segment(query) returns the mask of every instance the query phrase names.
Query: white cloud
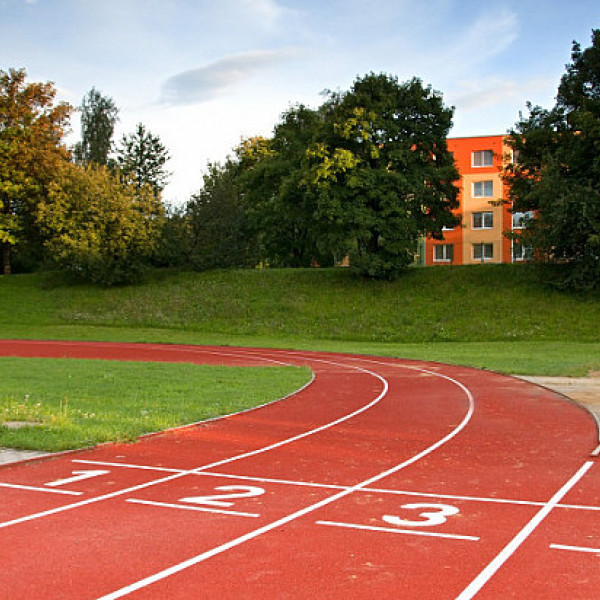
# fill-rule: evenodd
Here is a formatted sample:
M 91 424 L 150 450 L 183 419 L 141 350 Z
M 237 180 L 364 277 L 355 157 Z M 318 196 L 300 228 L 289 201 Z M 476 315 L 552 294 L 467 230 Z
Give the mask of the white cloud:
M 225 93 L 238 85 L 243 81 L 264 70 L 298 57 L 298 51 L 291 49 L 285 49 L 276 51 L 262 51 L 256 50 L 230 56 L 201 67 L 184 71 L 171 77 L 162 86 L 162 102 L 172 105 L 193 104 L 205 102 Z
M 257 18 L 262 22 L 266 29 L 272 29 L 280 22 L 287 10 L 279 5 L 275 0 L 240 0 L 241 5 L 247 10 L 256 14 Z
M 437 57 L 447 68 L 451 68 L 454 76 L 458 73 L 468 72 L 474 68 L 484 64 L 507 50 L 518 37 L 518 22 L 516 14 L 506 9 L 498 11 L 494 6 L 494 10 L 468 23 L 459 31 L 453 33 L 454 40 L 444 44 L 443 55 Z
M 525 105 L 526 101 L 542 93 L 546 94 L 553 91 L 556 83 L 553 79 L 546 77 L 536 77 L 521 81 L 514 79 L 502 79 L 489 77 L 482 79 L 474 79 L 462 81 L 454 92 L 453 102 L 466 112 L 499 105 Z

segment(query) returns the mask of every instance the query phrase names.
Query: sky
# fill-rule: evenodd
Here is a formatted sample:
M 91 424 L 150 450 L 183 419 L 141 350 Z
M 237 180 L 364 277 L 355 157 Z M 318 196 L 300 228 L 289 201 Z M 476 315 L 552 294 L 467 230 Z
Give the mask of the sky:
M 114 141 L 133 132 L 139 122 L 160 138 L 172 156 L 167 167 L 172 174 L 163 198 L 169 203 L 182 204 L 200 189 L 207 162 L 223 161 L 244 136 L 270 136 L 283 111 L 300 102 L 316 109 L 323 101 L 322 90 L 348 90 L 357 78 L 371 72 L 393 74 L 401 82 L 417 77 L 443 95 L 445 105 L 455 107 L 451 137 L 503 134 L 515 124 L 528 101 L 548 108 L 553 105 L 558 83 L 570 58 L 573 39 L 588 47 L 592 29 L 600 28 L 600 2 L 593 0 L 496 0 L 487 3 L 470 0 L 0 0 L 0 70 L 25 67 L 29 81 L 53 81 L 59 100 L 78 106 L 91 87 L 112 98 L 120 111 Z M 72 145 L 81 138 L 78 115 L 73 117 L 67 143 Z

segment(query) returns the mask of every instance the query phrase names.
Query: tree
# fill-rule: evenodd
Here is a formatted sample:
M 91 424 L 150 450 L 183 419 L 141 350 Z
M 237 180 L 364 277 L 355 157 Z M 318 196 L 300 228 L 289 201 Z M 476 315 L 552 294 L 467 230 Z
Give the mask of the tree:
M 48 187 L 61 163 L 68 161 L 68 151 L 61 141 L 68 125 L 72 108 L 66 103 L 55 104 L 56 91 L 52 83 L 26 83 L 26 71 L 11 69 L 7 72 L 0 71 L 0 245 L 2 252 L 3 274 L 9 274 L 12 269 L 12 254 L 17 249 L 26 249 L 35 254 L 41 247 L 40 231 L 36 218 L 37 205 L 46 195 Z
M 143 124 L 139 122 L 134 133 L 122 137 L 121 144 L 117 151 L 116 164 L 125 177 L 130 178 L 139 187 L 146 185 L 151 185 L 157 196 L 161 193 L 168 181 L 170 174 L 166 171 L 165 166 L 170 157 L 168 151 L 161 142 L 159 137 L 146 130 Z
M 127 283 L 137 280 L 148 263 L 158 242 L 163 207 L 150 186 L 137 187 L 122 181 L 118 174 L 111 173 L 107 167 L 94 165 L 84 167 L 68 163 L 63 165 L 50 187 L 47 201 L 39 205 L 38 220 L 47 236 L 46 244 L 56 264 L 61 268 L 81 278 L 104 285 Z
M 592 30 L 592 46 L 582 51 L 577 41 L 572 44 L 572 60 L 561 79 L 555 106 L 549 110 L 528 105 L 529 115 L 521 118 L 510 133 L 509 142 L 514 151 L 515 162 L 509 166 L 505 174 L 505 180 L 509 185 L 509 197 L 515 212 L 535 211 L 535 218 L 521 234 L 521 242 L 532 247 L 538 262 L 546 267 L 545 272 L 551 282 L 560 287 L 577 290 L 600 288 L 600 30 Z
M 112 139 L 115 125 L 118 119 L 118 109 L 111 98 L 104 95 L 93 87 L 83 99 L 80 107 L 81 117 L 81 134 L 82 140 L 75 145 L 73 153 L 76 162 L 86 166 L 92 163 L 99 165 L 107 165 L 112 147 Z
M 287 110 L 276 125 L 272 139 L 258 141 L 262 144 L 262 151 L 258 156 L 255 151 L 261 148 L 247 143 L 241 146 L 237 152 L 241 167 L 241 179 L 244 190 L 244 201 L 251 225 L 259 236 L 268 261 L 272 266 L 307 267 L 316 262 L 320 264 L 332 264 L 334 251 L 326 242 L 326 233 L 316 219 L 317 201 L 317 190 L 309 180 L 307 150 L 319 136 L 323 115 L 300 104 Z
M 453 109 L 444 107 L 441 95 L 416 79 L 400 84 L 396 77 L 372 73 L 355 81 L 351 89 L 344 93 L 329 93 L 329 99 L 321 109 L 325 116 L 327 128 L 309 150 L 311 183 L 318 189 L 318 208 L 314 217 L 327 226 L 332 239 L 337 239 L 337 245 L 349 244 L 350 265 L 360 274 L 371 277 L 393 279 L 413 262 L 419 237 L 427 235 L 441 237 L 443 227 L 452 227 L 458 223 L 450 211 L 457 206 L 457 189 L 453 183 L 458 177 L 451 154 L 447 150 L 446 138 L 452 123 Z
M 229 158 L 224 164 L 209 163 L 203 178 L 203 187 L 198 193 L 194 194 L 186 206 L 185 214 L 188 226 L 189 254 L 188 260 L 191 267 L 198 270 L 213 268 L 221 268 L 254 266 L 258 260 L 255 239 L 248 227 L 246 211 L 241 199 L 241 188 L 238 177 L 239 164 Z

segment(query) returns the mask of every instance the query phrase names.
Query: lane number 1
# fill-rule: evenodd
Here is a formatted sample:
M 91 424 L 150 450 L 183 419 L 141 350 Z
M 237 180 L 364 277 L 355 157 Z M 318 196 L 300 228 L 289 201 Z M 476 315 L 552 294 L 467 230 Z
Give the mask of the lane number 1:
M 61 479 L 43 484 L 50 487 L 58 487 L 85 480 L 91 478 L 111 473 L 107 470 L 82 470 L 80 471 L 72 471 L 73 475 L 72 477 Z

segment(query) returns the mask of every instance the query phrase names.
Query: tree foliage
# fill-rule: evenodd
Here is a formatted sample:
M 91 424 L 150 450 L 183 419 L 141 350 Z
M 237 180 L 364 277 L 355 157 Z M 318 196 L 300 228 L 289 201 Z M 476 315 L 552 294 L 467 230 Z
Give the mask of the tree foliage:
M 86 166 L 93 163 L 97 165 L 107 165 L 109 161 L 109 156 L 112 149 L 112 139 L 119 112 L 112 98 L 105 96 L 93 87 L 84 98 L 79 109 L 81 113 L 81 141 L 76 144 L 73 151 L 75 160 L 78 164 Z
M 321 224 L 317 219 L 317 190 L 307 176 L 309 168 L 307 150 L 318 137 L 322 123 L 321 113 L 300 105 L 285 111 L 275 128 L 273 138 L 248 140 L 237 151 L 241 169 L 241 179 L 244 191 L 244 204 L 247 210 L 250 225 L 260 239 L 264 259 L 273 266 L 305 267 L 315 263 L 324 264 L 332 263 L 333 250 L 328 244 Z
M 56 264 L 80 278 L 104 285 L 128 283 L 139 278 L 157 246 L 163 208 L 150 185 L 138 187 L 122 181 L 118 174 L 111 173 L 106 167 L 98 166 L 83 167 L 69 163 L 62 167 L 50 187 L 47 201 L 39 204 L 38 220 L 47 236 L 46 244 Z
M 121 170 L 122 174 L 137 186 L 151 185 L 156 195 L 160 194 L 166 185 L 170 175 L 167 171 L 165 166 L 170 157 L 168 152 L 158 137 L 147 130 L 142 123 L 138 123 L 135 132 L 127 136 L 122 137 L 120 146 L 117 150 L 116 157 L 116 166 Z
M 27 247 L 33 253 L 42 245 L 36 217 L 37 205 L 45 196 L 56 171 L 68 158 L 67 148 L 61 142 L 69 122 L 71 107 L 64 103 L 55 104 L 56 91 L 52 83 L 27 83 L 25 69 L 11 69 L 7 72 L 0 71 L 0 243 L 3 259 L 3 273 L 11 273 L 11 255 L 15 249 Z
M 203 177 L 203 187 L 198 193 L 194 194 L 186 206 L 186 213 L 189 235 L 189 262 L 194 269 L 199 269 L 254 266 L 258 261 L 255 240 L 248 227 L 247 214 L 242 203 L 241 189 L 238 177 L 238 163 L 228 159 L 224 164 L 209 163 L 207 170 Z
M 447 150 L 446 138 L 452 123 L 453 109 L 444 107 L 441 95 L 415 79 L 401 84 L 394 76 L 372 73 L 358 79 L 347 93 L 329 93 L 329 100 L 323 108 L 328 126 L 321 140 L 309 149 L 311 160 L 311 180 L 319 190 L 317 218 L 328 225 L 337 235 L 339 243 L 350 242 L 349 254 L 351 266 L 362 275 L 392 279 L 413 262 L 419 237 L 425 235 L 440 236 L 444 226 L 455 226 L 456 220 L 451 211 L 457 204 L 457 189 L 453 183 L 458 177 L 451 154 Z
M 582 290 L 600 287 L 600 30 L 593 30 L 592 45 L 583 51 L 577 42 L 573 42 L 572 59 L 561 79 L 555 106 L 549 110 L 528 105 L 530 115 L 521 118 L 510 134 L 510 143 L 515 151 L 516 162 L 507 169 L 505 178 L 510 187 L 510 198 L 516 211 L 535 211 L 535 219 L 522 234 L 523 243 L 532 246 L 539 262 L 545 264 L 551 280 L 560 287 Z
M 441 96 L 415 79 L 401 85 L 393 76 L 370 74 L 357 80 L 348 92 L 327 93 L 327 100 L 316 111 L 300 105 L 286 111 L 275 128 L 273 137 L 259 145 L 245 144 L 237 152 L 240 163 L 245 205 L 251 222 L 260 237 L 268 262 L 280 266 L 328 265 L 349 256 L 352 267 L 363 276 L 393 279 L 413 261 L 419 236 L 440 236 L 444 226 L 455 226 L 456 220 L 451 211 L 457 204 L 457 188 L 452 183 L 459 177 L 445 139 L 451 126 L 452 109 L 444 107 Z

